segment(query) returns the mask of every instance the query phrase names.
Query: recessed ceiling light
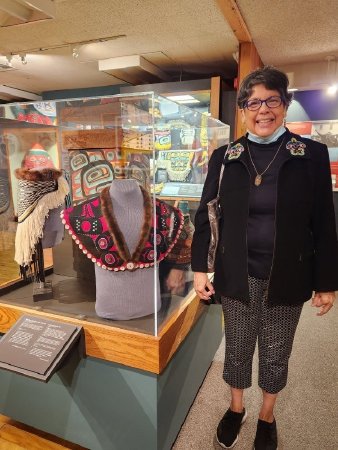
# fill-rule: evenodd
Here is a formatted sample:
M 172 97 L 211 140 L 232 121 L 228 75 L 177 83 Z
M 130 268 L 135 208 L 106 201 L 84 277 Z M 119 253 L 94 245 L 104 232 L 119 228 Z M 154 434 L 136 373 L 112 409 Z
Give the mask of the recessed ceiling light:
M 298 88 L 289 88 L 288 90 L 289 92 L 293 92 L 298 91 Z
M 178 102 L 180 101 L 191 100 L 195 100 L 195 98 L 193 96 L 189 95 L 175 95 L 173 96 L 167 96 L 168 99 L 171 100 Z
M 176 102 L 182 104 L 187 104 L 200 103 L 200 101 L 196 99 L 191 99 L 189 100 L 181 100 Z
M 333 96 L 334 95 L 337 93 L 338 89 L 338 85 L 334 84 L 334 85 L 329 86 L 327 90 L 327 92 L 328 94 Z

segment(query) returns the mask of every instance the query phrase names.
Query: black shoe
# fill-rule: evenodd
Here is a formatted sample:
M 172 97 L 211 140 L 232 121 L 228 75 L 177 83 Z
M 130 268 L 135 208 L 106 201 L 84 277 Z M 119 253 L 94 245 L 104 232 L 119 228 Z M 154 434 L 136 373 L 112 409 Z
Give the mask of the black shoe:
M 254 443 L 254 450 L 277 450 L 277 429 L 275 420 L 271 423 L 258 419 L 257 426 L 256 435 Z
M 241 426 L 245 421 L 247 417 L 247 413 L 244 407 L 242 413 L 234 412 L 229 408 L 226 412 L 218 425 L 217 429 L 216 438 L 220 446 L 226 449 L 230 449 L 234 447 L 237 442 L 239 433 Z

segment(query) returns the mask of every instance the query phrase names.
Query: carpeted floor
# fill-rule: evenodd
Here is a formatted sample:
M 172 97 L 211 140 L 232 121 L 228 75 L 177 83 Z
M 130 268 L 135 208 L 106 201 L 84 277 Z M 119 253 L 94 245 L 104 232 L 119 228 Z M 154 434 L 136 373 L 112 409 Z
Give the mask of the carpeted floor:
M 289 366 L 289 379 L 287 387 L 280 394 L 275 412 L 279 437 L 279 450 L 338 450 L 338 308 L 338 304 L 325 316 L 317 318 L 315 308 L 311 308 L 309 301 L 304 307 L 294 342 L 294 347 Z M 221 450 L 215 438 L 215 430 L 220 419 L 228 407 L 230 399 L 228 387 L 222 379 L 224 344 L 223 340 L 202 386 L 188 415 L 172 450 Z M 242 428 L 238 442 L 234 448 L 238 450 L 252 450 L 261 395 L 257 383 L 257 353 L 256 351 L 253 372 L 253 385 L 245 394 L 248 418 Z

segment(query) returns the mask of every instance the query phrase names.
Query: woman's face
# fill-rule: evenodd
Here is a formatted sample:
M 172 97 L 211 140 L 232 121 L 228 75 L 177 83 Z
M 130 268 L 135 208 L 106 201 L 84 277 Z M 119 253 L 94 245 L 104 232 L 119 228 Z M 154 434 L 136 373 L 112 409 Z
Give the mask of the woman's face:
M 246 126 L 248 131 L 261 137 L 266 137 L 270 135 L 283 124 L 287 109 L 287 108 L 282 101 L 280 106 L 273 108 L 269 108 L 264 102 L 256 111 L 251 111 L 246 107 L 241 110 L 242 119 Z M 248 101 L 257 99 L 262 100 L 266 100 L 271 97 L 280 97 L 278 90 L 269 90 L 262 84 L 258 84 L 253 87 L 251 96 L 249 97 Z

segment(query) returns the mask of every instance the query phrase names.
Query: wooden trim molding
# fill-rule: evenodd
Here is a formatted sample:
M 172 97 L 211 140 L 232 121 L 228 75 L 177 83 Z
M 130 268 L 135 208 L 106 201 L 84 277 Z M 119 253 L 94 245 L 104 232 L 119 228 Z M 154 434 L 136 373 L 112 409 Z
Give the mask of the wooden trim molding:
M 238 86 L 246 76 L 252 71 L 262 67 L 263 65 L 262 61 L 254 44 L 249 42 L 240 43 L 239 52 L 238 78 Z
M 252 40 L 250 33 L 235 0 L 217 0 L 217 3 L 226 21 L 230 26 L 232 30 L 239 42 L 251 42 Z
M 170 319 L 161 331 L 159 338 L 159 374 L 163 371 L 178 348 L 207 307 L 201 303 L 195 293 L 192 293 L 191 295 L 182 306 Z
M 6 333 L 23 314 L 39 317 L 43 317 L 81 326 L 84 328 L 86 355 L 92 357 L 159 374 L 163 371 L 178 348 L 206 308 L 193 292 L 177 311 L 173 314 L 160 332 L 158 336 L 154 336 L 110 326 L 44 312 L 38 311 L 32 309 L 0 302 L 0 333 Z
M 216 0 L 219 7 L 225 19 L 232 29 L 239 42 L 239 57 L 237 83 L 239 87 L 243 79 L 243 78 L 255 69 L 263 66 L 262 62 L 255 46 L 252 41 L 252 37 L 238 6 L 236 0 Z M 245 127 L 243 126 L 240 113 L 237 107 L 236 111 L 234 139 L 237 139 L 246 132 Z
M 221 77 L 217 76 L 219 77 L 212 77 L 211 79 L 210 100 L 210 116 L 216 119 L 219 119 L 220 111 L 221 85 Z

